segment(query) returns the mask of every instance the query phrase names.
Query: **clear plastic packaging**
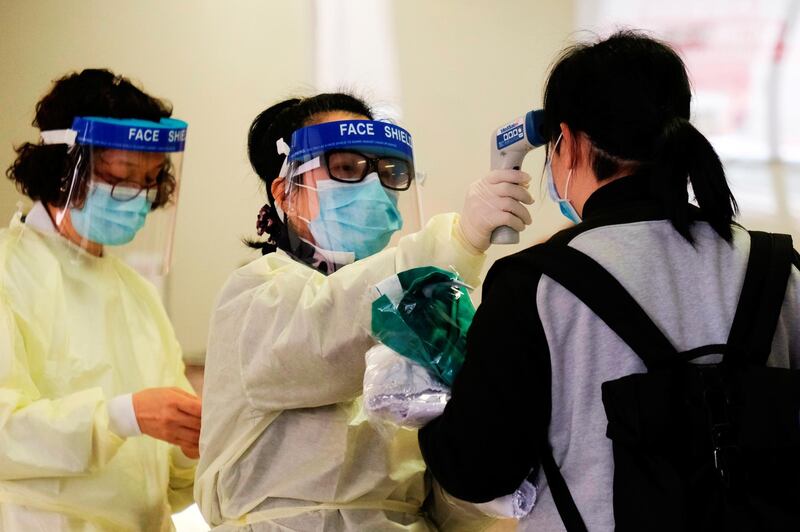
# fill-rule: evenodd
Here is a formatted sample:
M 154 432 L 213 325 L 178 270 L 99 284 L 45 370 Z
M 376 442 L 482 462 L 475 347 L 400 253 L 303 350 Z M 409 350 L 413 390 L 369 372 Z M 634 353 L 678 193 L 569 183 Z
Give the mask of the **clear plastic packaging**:
M 436 379 L 422 366 L 402 356 L 383 344 L 377 344 L 366 353 L 366 369 L 364 381 L 364 407 L 370 420 L 376 422 L 387 422 L 409 428 L 419 428 L 441 414 L 450 396 L 449 388 Z
M 534 507 L 537 496 L 537 489 L 530 481 L 524 480 L 518 489 L 512 494 L 497 498 L 486 503 L 481 503 L 474 505 L 484 513 L 488 515 L 500 518 L 510 518 L 521 519 L 528 515 Z

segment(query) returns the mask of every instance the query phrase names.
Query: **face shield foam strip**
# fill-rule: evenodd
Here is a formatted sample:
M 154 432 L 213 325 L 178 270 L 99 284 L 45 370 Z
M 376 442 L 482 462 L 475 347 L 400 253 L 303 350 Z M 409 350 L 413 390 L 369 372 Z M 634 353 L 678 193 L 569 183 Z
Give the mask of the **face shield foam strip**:
M 381 121 L 365 120 L 346 120 L 322 123 L 298 129 L 292 134 L 290 154 L 287 158 L 291 161 L 306 161 L 330 150 L 354 150 L 376 155 L 386 155 L 413 161 L 413 144 L 411 134 L 401 127 Z
M 77 137 L 77 131 L 70 129 L 62 129 L 60 130 L 46 130 L 40 132 L 40 138 L 45 145 L 65 144 L 70 147 L 74 145 Z

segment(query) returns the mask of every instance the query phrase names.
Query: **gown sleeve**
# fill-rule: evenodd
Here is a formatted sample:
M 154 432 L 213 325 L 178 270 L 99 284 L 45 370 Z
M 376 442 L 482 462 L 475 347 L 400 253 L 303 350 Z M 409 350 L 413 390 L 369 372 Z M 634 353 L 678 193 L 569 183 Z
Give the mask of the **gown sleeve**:
M 30 324 L 20 323 L 12 310 L 6 297 L 0 291 L 0 480 L 8 480 L 81 475 L 90 473 L 100 468 L 112 458 L 124 440 L 110 430 L 106 398 L 101 388 L 93 387 L 56 399 L 43 399 L 30 374 L 38 362 L 30 359 L 26 350 L 26 335 L 34 334 L 35 328 Z
M 222 294 L 213 319 L 209 342 L 209 352 L 238 364 L 248 401 L 255 410 L 278 410 L 315 407 L 337 403 L 360 396 L 365 367 L 364 354 L 374 343 L 369 334 L 373 285 L 399 271 L 419 266 L 432 265 L 455 270 L 470 284 L 477 285 L 485 257 L 468 246 L 460 235 L 456 214 L 435 216 L 422 231 L 402 238 L 396 246 L 342 268 L 326 276 L 285 256 L 270 254 L 237 271 L 229 280 Z

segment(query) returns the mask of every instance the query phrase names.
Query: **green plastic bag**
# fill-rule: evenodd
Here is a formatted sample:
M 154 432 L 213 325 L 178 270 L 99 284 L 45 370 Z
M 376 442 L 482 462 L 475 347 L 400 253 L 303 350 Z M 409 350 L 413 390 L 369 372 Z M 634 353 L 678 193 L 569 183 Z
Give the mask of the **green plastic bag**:
M 379 283 L 375 288 L 381 295 L 372 303 L 372 335 L 381 342 L 402 355 L 420 364 L 447 385 L 451 385 L 463 363 L 466 345 L 466 335 L 474 315 L 475 310 L 464 284 L 455 273 L 433 267 L 421 267 L 404 271 Z

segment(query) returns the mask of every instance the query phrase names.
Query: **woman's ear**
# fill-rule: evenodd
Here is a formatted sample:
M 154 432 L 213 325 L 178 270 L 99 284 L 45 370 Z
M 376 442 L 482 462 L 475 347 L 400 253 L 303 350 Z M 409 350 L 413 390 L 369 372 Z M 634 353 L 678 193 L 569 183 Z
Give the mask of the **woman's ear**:
M 565 122 L 561 122 L 560 126 L 562 137 L 563 152 L 561 152 L 561 156 L 568 162 L 568 169 L 574 169 L 581 166 L 582 158 L 588 155 L 588 137 L 584 134 L 580 132 L 573 132 Z
M 285 212 L 284 206 L 285 182 L 285 178 L 279 177 L 274 179 L 271 185 L 271 192 L 274 199 L 278 207 Z
M 577 163 L 577 149 L 578 149 L 575 136 L 569 127 L 565 122 L 560 122 L 560 128 L 562 137 L 560 154 L 563 160 L 568 162 L 567 168 L 574 169 Z

